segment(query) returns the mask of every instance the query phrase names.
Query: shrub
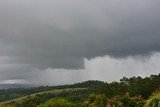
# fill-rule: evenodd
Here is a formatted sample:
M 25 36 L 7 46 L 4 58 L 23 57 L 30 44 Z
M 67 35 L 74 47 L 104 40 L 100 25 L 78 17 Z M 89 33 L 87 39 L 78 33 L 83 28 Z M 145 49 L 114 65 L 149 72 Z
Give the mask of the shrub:
M 133 97 L 128 96 L 130 95 L 126 95 L 124 96 L 116 96 L 110 99 L 108 104 L 116 107 L 143 107 L 144 103 L 144 101 L 142 97 L 141 96 Z
M 87 105 L 79 104 L 75 104 L 64 99 L 59 99 L 57 98 L 55 99 L 56 98 L 52 99 L 44 103 L 39 105 L 38 107 L 87 107 Z
M 15 105 L 11 104 L 4 104 L 0 105 L 0 107 L 17 107 Z
M 146 101 L 145 107 L 160 107 L 160 91 L 156 92 Z

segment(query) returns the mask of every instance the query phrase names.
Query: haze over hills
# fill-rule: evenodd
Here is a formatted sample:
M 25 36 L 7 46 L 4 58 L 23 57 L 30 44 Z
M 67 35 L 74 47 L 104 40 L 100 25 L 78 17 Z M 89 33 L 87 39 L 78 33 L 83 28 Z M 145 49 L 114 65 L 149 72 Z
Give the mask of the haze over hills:
M 32 84 L 0 84 L 0 89 L 4 89 L 15 88 L 27 88 L 38 87 L 38 85 Z

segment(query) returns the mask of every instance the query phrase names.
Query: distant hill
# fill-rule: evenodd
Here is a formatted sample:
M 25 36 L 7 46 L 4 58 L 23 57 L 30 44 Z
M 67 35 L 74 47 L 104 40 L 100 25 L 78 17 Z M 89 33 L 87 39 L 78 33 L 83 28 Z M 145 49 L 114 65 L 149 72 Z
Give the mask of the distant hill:
M 37 87 L 37 85 L 29 84 L 0 84 L 0 89 L 4 89 L 15 88 L 26 88 Z

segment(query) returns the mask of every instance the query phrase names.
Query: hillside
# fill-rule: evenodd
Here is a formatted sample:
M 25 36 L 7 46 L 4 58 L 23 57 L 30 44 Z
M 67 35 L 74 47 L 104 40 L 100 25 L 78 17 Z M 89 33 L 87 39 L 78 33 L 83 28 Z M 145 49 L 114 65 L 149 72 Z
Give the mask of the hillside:
M 75 89 L 71 88 L 67 88 L 65 89 L 57 89 L 48 91 L 40 92 L 32 94 L 18 98 L 6 101 L 0 102 L 0 104 L 5 104 L 15 102 L 20 103 L 21 102 L 28 97 L 33 98 L 38 95 L 51 94 L 55 94 L 56 95 L 63 92 L 68 92 L 73 90 L 77 91 L 80 90 L 84 90 L 87 88 L 73 88 Z
M 120 82 L 115 82 L 109 83 L 98 81 L 86 81 L 81 83 L 77 83 L 72 85 L 50 86 L 43 86 L 29 89 L 21 88 L 12 89 L 0 90 L 0 101 L 1 99 L 0 107 L 54 107 L 106 107 L 106 106 L 110 107 L 114 106 L 115 107 L 144 107 L 142 106 L 149 107 L 159 107 L 160 98 L 159 93 L 160 95 L 160 74 L 158 75 L 151 75 L 150 77 L 140 78 L 142 77 L 137 77 L 127 78 L 125 77 L 120 80 Z M 53 106 L 48 106 L 51 105 Z

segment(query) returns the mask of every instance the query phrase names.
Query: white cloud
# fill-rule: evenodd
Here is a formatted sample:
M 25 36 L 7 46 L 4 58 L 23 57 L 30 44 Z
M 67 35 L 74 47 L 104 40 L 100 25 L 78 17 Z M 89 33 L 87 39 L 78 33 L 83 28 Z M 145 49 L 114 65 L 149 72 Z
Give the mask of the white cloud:
M 53 69 L 49 68 L 43 71 L 40 71 L 34 70 L 31 74 L 35 76 L 27 76 L 30 77 L 30 78 L 24 82 L 19 80 L 17 82 L 40 84 L 44 85 L 45 84 L 52 85 L 67 84 L 89 80 L 100 80 L 108 82 L 117 81 L 125 76 L 127 77 L 138 76 L 144 77 L 148 76 L 152 74 L 156 74 L 160 73 L 159 68 L 160 70 L 160 53 L 154 53 L 149 57 L 141 57 L 137 56 L 135 57 L 119 58 L 119 59 L 108 56 L 101 57 L 97 57 L 89 60 L 87 59 L 83 60 L 85 61 L 85 67 L 86 68 L 77 70 L 61 69 Z M 2 83 L 16 83 L 15 80 L 7 80 Z
M 122 78 L 126 76 L 126 77 L 139 76 L 145 77 L 150 75 L 152 74 L 156 74 L 160 73 L 159 68 L 160 70 L 160 53 L 155 53 L 149 57 L 139 57 L 139 56 L 123 58 L 118 58 L 120 59 L 109 57 L 110 56 L 101 57 L 97 57 L 93 59 L 89 60 L 85 60 L 85 71 L 89 73 L 91 81 L 92 79 L 97 80 L 107 81 L 108 82 L 117 81 Z

